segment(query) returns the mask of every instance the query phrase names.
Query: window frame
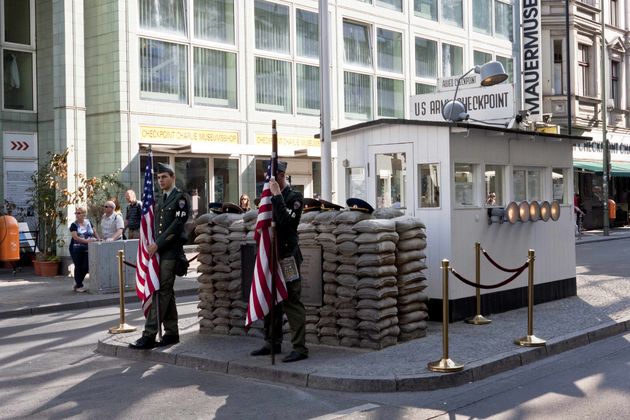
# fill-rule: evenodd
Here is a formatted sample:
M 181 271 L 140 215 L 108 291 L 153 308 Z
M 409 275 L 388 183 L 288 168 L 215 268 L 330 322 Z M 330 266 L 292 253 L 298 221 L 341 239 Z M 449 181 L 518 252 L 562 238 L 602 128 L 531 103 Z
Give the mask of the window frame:
M 441 173 L 440 162 L 426 162 L 424 163 L 417 163 L 418 189 L 418 199 L 416 205 L 418 209 L 441 209 Z M 435 172 L 437 176 L 437 182 L 431 182 L 436 185 L 432 188 L 437 191 L 437 196 L 435 191 L 434 191 L 432 200 L 423 201 L 424 194 L 423 185 L 423 167 L 427 167 L 430 175 L 433 167 L 436 167 Z M 432 202 L 436 205 L 424 205 L 425 202 Z
M 462 209 L 475 208 L 479 207 L 478 196 L 477 198 L 478 190 L 478 175 L 477 173 L 479 165 L 471 162 L 453 162 L 453 172 L 452 176 L 453 184 L 453 207 L 456 209 Z M 470 166 L 470 171 L 464 171 L 471 173 L 472 181 L 458 182 L 456 179 L 456 175 L 458 171 L 458 165 L 463 165 Z M 469 184 L 470 190 L 467 195 L 469 195 L 471 202 L 469 203 L 463 203 L 457 198 L 460 193 L 457 186 L 462 186 L 468 189 Z M 460 187 L 459 190 L 463 190 Z
M 591 46 L 584 43 L 578 43 L 577 54 L 576 60 L 578 65 L 576 70 L 578 77 L 577 94 L 583 96 L 590 96 L 590 72 L 591 52 Z
M 529 202 L 534 201 L 542 201 L 546 195 L 545 186 L 545 168 L 536 166 L 516 166 L 512 168 L 512 201 L 519 202 L 525 201 Z M 524 178 L 525 196 L 522 200 L 516 197 L 516 190 L 515 184 L 516 178 L 515 173 L 518 171 L 524 171 Z M 539 198 L 533 198 L 530 190 L 529 173 L 531 171 L 536 171 L 539 175 L 538 183 L 539 193 Z

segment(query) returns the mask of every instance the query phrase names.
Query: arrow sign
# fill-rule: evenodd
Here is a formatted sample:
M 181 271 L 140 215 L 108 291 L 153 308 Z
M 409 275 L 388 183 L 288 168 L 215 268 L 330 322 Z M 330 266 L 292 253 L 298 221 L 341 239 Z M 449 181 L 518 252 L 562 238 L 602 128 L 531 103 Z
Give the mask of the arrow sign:
M 29 149 L 29 145 L 28 142 L 22 141 L 11 141 L 10 144 L 10 150 L 13 150 L 24 151 Z

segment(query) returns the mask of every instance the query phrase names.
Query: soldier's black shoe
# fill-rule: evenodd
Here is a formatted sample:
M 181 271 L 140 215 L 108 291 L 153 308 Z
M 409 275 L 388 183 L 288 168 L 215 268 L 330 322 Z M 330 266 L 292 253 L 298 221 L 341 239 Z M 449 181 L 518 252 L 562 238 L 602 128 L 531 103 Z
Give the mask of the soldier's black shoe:
M 271 353 L 271 348 L 266 346 L 263 346 L 262 348 L 255 350 L 250 353 L 251 356 L 259 356 L 270 355 Z M 276 345 L 272 348 L 274 349 L 274 354 L 278 354 L 281 353 L 281 345 Z
M 146 337 L 147 336 L 143 336 L 136 341 L 137 342 L 131 343 L 129 344 L 129 348 L 139 350 L 147 350 L 156 347 L 156 343 L 154 338 Z
M 175 335 L 167 334 L 163 336 L 161 341 L 156 343 L 156 346 L 161 347 L 162 347 L 179 343 L 179 335 Z
M 283 358 L 282 362 L 287 363 L 299 361 L 308 358 L 308 355 L 294 351 L 291 352 L 291 353 L 284 358 Z

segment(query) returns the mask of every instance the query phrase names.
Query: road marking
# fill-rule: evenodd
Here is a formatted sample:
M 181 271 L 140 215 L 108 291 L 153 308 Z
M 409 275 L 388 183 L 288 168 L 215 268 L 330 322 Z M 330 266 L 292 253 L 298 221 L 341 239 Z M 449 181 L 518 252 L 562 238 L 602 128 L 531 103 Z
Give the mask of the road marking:
M 353 414 L 359 412 L 368 411 L 379 407 L 379 405 L 369 403 L 358 406 L 349 408 L 348 409 L 339 411 L 329 414 L 309 419 L 312 420 L 332 420 L 341 417 L 345 415 Z

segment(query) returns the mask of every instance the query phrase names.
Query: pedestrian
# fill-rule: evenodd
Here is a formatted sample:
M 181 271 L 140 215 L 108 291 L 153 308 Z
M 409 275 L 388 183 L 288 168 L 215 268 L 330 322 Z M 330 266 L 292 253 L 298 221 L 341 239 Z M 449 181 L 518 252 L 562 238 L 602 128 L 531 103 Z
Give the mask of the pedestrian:
M 250 209 L 250 199 L 248 195 L 246 194 L 242 194 L 240 197 L 239 201 L 239 205 L 242 211 L 245 212 L 249 211 Z
M 286 271 L 298 274 L 294 279 L 284 272 L 288 297 L 274 308 L 274 337 L 271 336 L 271 317 L 268 313 L 264 320 L 264 329 L 265 343 L 262 348 L 252 351 L 251 355 L 258 356 L 281 352 L 283 311 L 287 316 L 292 335 L 291 341 L 293 349 L 282 361 L 286 363 L 302 360 L 308 358 L 308 350 L 305 344 L 305 308 L 301 301 L 301 287 L 300 266 L 303 258 L 298 243 L 298 236 L 297 229 L 303 209 L 303 197 L 301 193 L 292 189 L 286 179 L 287 162 L 278 161 L 276 178 L 272 177 L 268 185 L 273 196 L 271 200 L 273 217 L 276 224 L 276 232 L 278 255 L 283 267 L 291 267 Z
M 126 210 L 125 226 L 127 239 L 139 239 L 139 233 L 141 218 L 141 204 L 137 201 L 135 192 L 131 189 L 126 191 L 125 196 L 128 203 Z
M 88 248 L 88 244 L 99 239 L 99 238 L 90 221 L 86 217 L 86 208 L 78 205 L 75 210 L 76 221 L 71 224 L 69 229 L 71 233 L 70 252 L 74 265 L 74 276 L 75 284 L 73 288 L 74 292 L 86 292 L 83 283 L 85 277 L 89 271 Z
M 162 193 L 157 202 L 155 216 L 154 230 L 156 235 L 155 242 L 148 246 L 149 258 L 158 252 L 160 259 L 159 279 L 160 287 L 156 293 L 159 305 L 153 304 L 150 308 L 142 335 L 137 341 L 128 346 L 133 349 L 151 349 L 157 345 L 164 346 L 179 343 L 178 318 L 174 289 L 175 274 L 177 261 L 184 255 L 183 246 L 186 241 L 185 224 L 189 215 L 189 204 L 185 194 L 175 186 L 175 177 L 173 169 L 170 165 L 159 163 L 157 178 Z M 158 329 L 157 305 L 160 311 L 159 321 L 163 324 L 165 333 L 160 343 L 156 343 L 155 339 Z
M 106 241 L 112 241 L 122 239 L 124 226 L 124 222 L 121 215 L 115 212 L 115 203 L 109 199 L 103 206 L 103 210 L 104 212 L 101 219 L 101 237 Z

